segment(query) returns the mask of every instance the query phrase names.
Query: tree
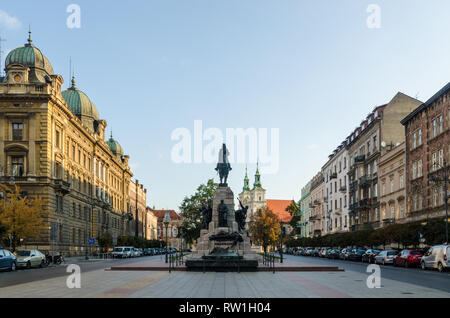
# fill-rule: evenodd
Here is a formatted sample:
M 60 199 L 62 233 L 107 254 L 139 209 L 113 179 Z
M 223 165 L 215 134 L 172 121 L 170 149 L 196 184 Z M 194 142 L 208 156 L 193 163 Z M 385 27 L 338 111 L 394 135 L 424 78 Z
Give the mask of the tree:
M 113 236 L 108 232 L 102 234 L 97 238 L 98 244 L 101 248 L 105 248 L 112 247 L 113 245 Z
M 286 207 L 286 211 L 290 214 L 291 218 L 289 225 L 294 229 L 292 234 L 298 234 L 297 232 L 298 230 L 297 223 L 300 222 L 300 218 L 299 214 L 300 208 L 300 204 L 293 201 L 290 205 Z
M 183 220 L 181 227 L 183 237 L 187 244 L 191 244 L 200 236 L 200 232 L 202 225 L 202 217 L 201 210 L 203 206 L 212 206 L 214 194 L 218 184 L 214 183 L 214 179 L 210 179 L 206 184 L 201 184 L 192 196 L 184 198 L 180 206 L 180 213 Z
M 38 238 L 44 230 L 48 228 L 48 211 L 46 208 L 46 201 L 39 197 L 31 198 L 21 195 L 20 187 L 14 184 L 14 188 L 10 188 L 6 185 L 0 184 L 0 191 L 4 192 L 5 195 L 3 200 L 0 200 L 0 222 L 7 228 L 6 233 L 10 238 L 13 251 L 14 253 L 17 242 L 20 238 Z
M 280 222 L 276 214 L 266 207 L 263 208 L 258 210 L 251 216 L 249 224 L 249 232 L 251 237 L 254 242 L 263 246 L 265 253 L 267 250 L 267 246 L 277 243 L 280 232 Z

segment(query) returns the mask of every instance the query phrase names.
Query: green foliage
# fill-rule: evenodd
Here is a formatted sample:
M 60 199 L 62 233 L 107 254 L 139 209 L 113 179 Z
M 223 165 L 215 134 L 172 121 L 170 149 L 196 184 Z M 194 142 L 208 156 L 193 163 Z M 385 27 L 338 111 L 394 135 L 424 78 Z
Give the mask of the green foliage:
M 423 228 L 422 234 L 423 234 L 425 238 L 428 245 L 438 244 L 442 244 L 445 240 L 445 222 L 442 220 L 435 220 L 433 221 L 427 222 L 427 223 Z
M 419 245 L 419 238 L 418 233 L 421 232 L 426 240 L 425 244 L 431 246 L 445 242 L 445 221 L 441 219 L 427 222 L 426 224 L 417 223 L 401 224 L 394 224 L 375 230 L 368 228 L 360 231 L 327 235 L 322 237 L 291 239 L 286 242 L 286 246 L 291 247 L 338 247 L 342 248 L 355 246 L 356 247 L 369 247 L 386 246 L 392 243 L 398 243 L 403 248 L 417 248 Z
M 97 238 L 98 244 L 101 248 L 113 247 L 113 238 L 111 234 L 112 233 L 107 232 L 105 233 L 104 233 Z
M 214 183 L 214 179 L 210 179 L 206 184 L 201 184 L 193 195 L 184 198 L 180 206 L 180 213 L 183 220 L 181 227 L 182 233 L 185 240 L 187 244 L 191 244 L 200 236 L 200 232 L 202 224 L 202 219 L 201 210 L 202 206 L 212 206 L 213 196 L 218 184 Z

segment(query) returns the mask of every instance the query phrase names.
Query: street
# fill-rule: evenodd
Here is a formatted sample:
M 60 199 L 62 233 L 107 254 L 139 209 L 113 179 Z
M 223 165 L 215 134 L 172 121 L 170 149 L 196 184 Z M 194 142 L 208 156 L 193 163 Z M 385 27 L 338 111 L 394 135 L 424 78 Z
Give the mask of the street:
M 284 255 L 286 264 L 290 266 L 320 265 L 325 266 L 338 266 L 346 271 L 340 272 L 279 272 L 219 273 L 176 272 L 160 271 L 109 271 L 110 266 L 137 265 L 144 263 L 164 264 L 160 256 L 154 256 L 117 260 L 77 261 L 81 269 L 81 288 L 69 288 L 66 283 L 70 273 L 66 272 L 68 264 L 54 267 L 0 273 L 0 297 L 24 298 L 31 297 L 82 298 L 160 298 L 262 298 L 343 298 L 424 297 L 437 298 L 450 296 L 450 274 L 411 268 L 395 268 L 391 266 L 381 266 L 381 288 L 369 288 L 366 283 L 370 273 L 366 273 L 368 264 L 354 262 L 288 255 Z

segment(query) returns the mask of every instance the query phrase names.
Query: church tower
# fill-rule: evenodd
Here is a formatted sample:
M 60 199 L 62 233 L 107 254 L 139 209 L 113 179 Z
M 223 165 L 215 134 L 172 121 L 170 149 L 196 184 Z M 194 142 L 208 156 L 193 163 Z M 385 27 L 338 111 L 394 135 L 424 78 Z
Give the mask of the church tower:
M 266 190 L 262 186 L 261 182 L 261 178 L 259 170 L 259 164 L 257 164 L 257 169 L 255 174 L 255 178 L 253 186 L 253 189 L 250 189 L 249 183 L 248 172 L 246 167 L 246 173 L 244 179 L 244 183 L 243 192 L 239 194 L 239 199 L 243 205 L 249 207 L 247 216 L 249 221 L 250 216 L 257 211 L 257 210 L 266 206 L 266 201 L 265 196 Z

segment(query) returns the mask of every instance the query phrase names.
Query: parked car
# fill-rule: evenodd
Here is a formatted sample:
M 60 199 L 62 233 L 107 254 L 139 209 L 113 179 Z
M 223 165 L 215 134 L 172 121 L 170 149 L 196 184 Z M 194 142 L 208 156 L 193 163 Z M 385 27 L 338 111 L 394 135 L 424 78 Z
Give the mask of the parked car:
M 421 268 L 425 270 L 425 269 L 430 268 L 438 269 L 439 272 L 441 272 L 449 268 L 450 268 L 450 259 L 449 261 L 450 253 L 450 245 L 437 245 L 430 248 L 423 256 L 421 260 Z
M 143 255 L 141 251 L 141 249 L 137 248 L 133 248 L 133 253 L 134 257 L 139 257 Z
M 385 265 L 388 264 L 392 264 L 394 263 L 394 259 L 398 253 L 396 250 L 384 250 L 386 251 L 382 251 L 377 255 L 375 257 L 375 263 L 377 264 L 381 264 Z
M 144 251 L 144 255 L 146 256 L 150 256 L 154 255 L 153 253 L 153 249 L 151 248 L 146 248 Z
M 352 249 L 348 248 L 344 248 L 340 253 L 339 259 L 340 258 L 342 260 L 347 260 L 349 255 L 350 252 L 351 254 Z
M 320 256 L 320 253 L 319 249 L 313 249 L 311 253 L 311 256 L 318 257 Z
M 17 266 L 17 259 L 15 255 L 8 250 L 4 249 L 0 249 L 0 270 L 5 270 L 15 271 Z
M 302 255 L 307 256 L 311 256 L 314 249 L 314 248 L 309 247 L 304 250 L 304 254 Z
M 18 251 L 16 252 L 17 260 L 17 267 L 23 267 L 30 268 L 35 266 L 44 267 L 46 266 L 46 256 L 37 250 L 21 250 L 23 251 Z
M 394 259 L 394 266 L 402 266 L 406 267 L 415 266 L 419 266 L 424 253 L 420 250 L 402 250 Z
M 376 255 L 377 255 L 382 251 L 373 249 L 368 249 L 362 256 L 362 257 L 361 261 L 364 262 L 371 263 L 375 263 L 375 259 Z
M 355 261 L 362 261 L 362 255 L 367 251 L 365 250 L 359 249 L 355 249 L 351 251 L 348 256 L 348 260 Z
M 331 248 L 327 247 L 324 247 L 320 249 L 320 255 L 318 255 L 322 258 L 326 257 L 327 253 L 327 251 Z
M 327 252 L 327 258 L 330 259 L 339 259 L 340 251 L 339 249 L 332 249 Z

